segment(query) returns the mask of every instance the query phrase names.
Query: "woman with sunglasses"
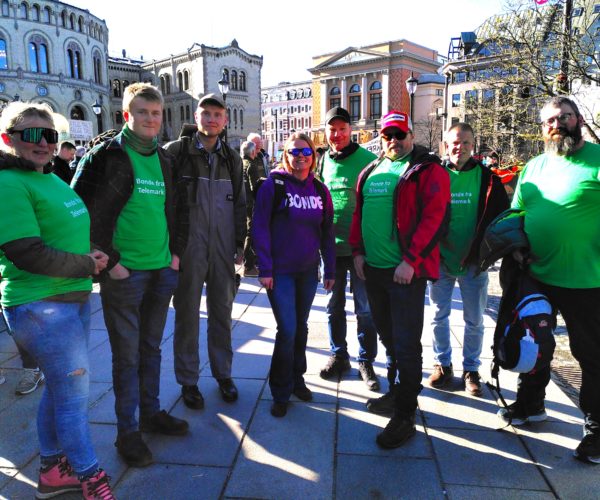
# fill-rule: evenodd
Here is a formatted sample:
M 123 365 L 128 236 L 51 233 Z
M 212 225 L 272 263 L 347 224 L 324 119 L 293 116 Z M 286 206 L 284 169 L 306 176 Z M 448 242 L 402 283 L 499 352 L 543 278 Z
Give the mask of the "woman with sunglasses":
M 306 347 L 308 331 L 308 318 L 318 283 L 318 269 L 321 255 L 324 263 L 324 288 L 329 291 L 333 288 L 335 272 L 335 244 L 333 228 L 333 207 L 329 191 L 313 174 L 316 164 L 314 144 L 305 133 L 293 133 L 285 143 L 281 169 L 274 170 L 258 189 L 254 212 L 252 238 L 259 269 L 259 281 L 266 289 L 277 324 L 277 331 L 269 378 L 269 383 L 274 402 L 271 408 L 271 414 L 276 417 L 286 416 L 288 402 L 292 394 L 304 401 L 312 401 L 312 393 L 306 386 L 303 376 L 306 370 Z
M 58 139 L 50 108 L 41 104 L 13 102 L 4 109 L 0 118 L 0 197 L 3 201 L 0 211 L 0 267 L 3 312 L 11 333 L 17 344 L 33 356 L 46 376 L 46 384 L 38 410 L 37 423 L 41 463 L 36 498 L 49 498 L 71 491 L 83 492 L 84 498 L 113 499 L 107 475 L 99 466 L 92 446 L 88 418 L 89 374 L 88 344 L 90 315 L 89 295 L 92 288 L 91 276 L 98 273 L 107 266 L 108 256 L 99 251 L 90 251 L 90 222 L 88 213 L 82 201 L 72 189 L 54 174 L 44 174 L 44 168 L 52 158 Z

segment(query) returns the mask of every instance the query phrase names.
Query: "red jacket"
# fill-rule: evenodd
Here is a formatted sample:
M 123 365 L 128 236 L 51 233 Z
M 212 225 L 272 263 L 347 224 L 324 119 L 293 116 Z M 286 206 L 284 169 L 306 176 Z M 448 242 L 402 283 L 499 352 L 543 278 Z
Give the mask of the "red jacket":
M 415 271 L 415 278 L 439 279 L 440 256 L 438 243 L 447 230 L 450 213 L 450 182 L 449 175 L 441 165 L 439 159 L 420 146 L 415 146 L 408 169 L 399 179 L 394 191 L 394 210 L 392 215 L 398 231 L 399 244 L 403 260 L 411 265 Z M 360 174 L 357 186 L 357 202 L 351 225 L 350 240 L 354 255 L 365 253 L 361 230 L 363 198 L 362 192 L 366 179 L 381 161 L 379 158 L 366 167 Z

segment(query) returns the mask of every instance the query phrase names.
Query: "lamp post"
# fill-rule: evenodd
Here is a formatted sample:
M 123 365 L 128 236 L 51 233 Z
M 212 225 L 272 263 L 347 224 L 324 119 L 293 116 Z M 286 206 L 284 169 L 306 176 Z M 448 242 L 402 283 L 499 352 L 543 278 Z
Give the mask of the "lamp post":
M 99 102 L 97 98 L 94 103 L 92 105 L 92 109 L 97 118 L 97 122 L 98 134 L 99 134 L 103 132 L 102 127 L 102 106 L 100 102 Z
M 274 116 L 275 126 L 275 139 L 273 142 L 273 147 L 272 156 L 273 158 L 277 158 L 277 154 L 278 146 L 277 147 L 278 141 L 278 112 L 277 108 L 272 108 L 271 111 L 271 115 Z
M 223 97 L 223 101 L 226 105 L 226 97 L 229 90 L 229 77 L 227 71 L 223 70 L 221 79 L 217 82 L 220 91 Z M 228 126 L 229 122 L 224 129 L 224 140 L 226 144 L 227 142 Z M 229 114 L 227 114 L 228 120 L 229 118 Z M 227 113 L 227 106 L 226 111 Z
M 410 97 L 410 110 L 409 115 L 413 123 L 413 127 L 415 120 L 413 116 L 414 99 L 414 95 L 416 91 L 418 84 L 418 80 L 414 76 L 411 70 L 411 75 L 406 81 L 406 87 Z

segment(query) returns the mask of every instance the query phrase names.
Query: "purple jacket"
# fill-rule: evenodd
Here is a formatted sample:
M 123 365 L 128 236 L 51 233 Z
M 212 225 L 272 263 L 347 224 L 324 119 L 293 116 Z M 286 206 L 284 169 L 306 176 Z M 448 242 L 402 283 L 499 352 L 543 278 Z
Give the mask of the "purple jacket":
M 285 177 L 285 190 L 287 197 L 274 209 L 273 200 L 276 189 L 272 175 L 264 181 L 258 191 L 254 207 L 252 230 L 252 244 L 257 257 L 260 277 L 272 277 L 274 273 L 279 274 L 302 272 L 315 269 L 319 264 L 320 251 L 324 264 L 324 279 L 335 279 L 335 242 L 333 222 L 333 207 L 330 193 L 325 187 L 326 199 L 322 200 L 314 184 L 314 176 L 311 172 L 305 181 L 300 181 L 284 170 L 273 171 Z

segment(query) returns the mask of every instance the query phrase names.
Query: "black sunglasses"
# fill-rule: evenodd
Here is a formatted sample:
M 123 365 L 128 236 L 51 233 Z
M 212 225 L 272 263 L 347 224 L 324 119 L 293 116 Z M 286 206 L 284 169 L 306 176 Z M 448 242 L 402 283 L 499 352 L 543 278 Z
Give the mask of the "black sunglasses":
M 42 138 L 44 138 L 48 144 L 54 144 L 58 143 L 58 133 L 55 129 L 40 127 L 32 127 L 28 128 L 25 128 L 21 130 L 9 129 L 8 132 L 9 134 L 20 133 L 22 142 L 37 144 L 41 142 Z
M 384 140 L 389 141 L 393 140 L 391 139 L 403 140 L 407 137 L 407 133 L 402 131 L 397 132 L 387 133 L 382 133 L 381 136 Z
M 287 152 L 292 155 L 292 156 L 297 157 L 301 154 L 305 157 L 311 156 L 313 153 L 312 149 L 310 147 L 306 147 L 304 148 L 298 148 L 288 149 Z

